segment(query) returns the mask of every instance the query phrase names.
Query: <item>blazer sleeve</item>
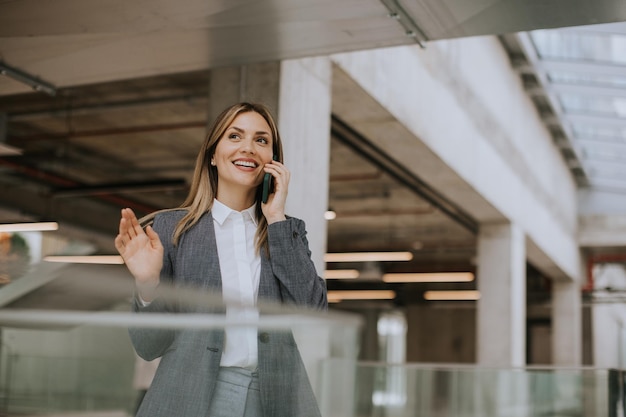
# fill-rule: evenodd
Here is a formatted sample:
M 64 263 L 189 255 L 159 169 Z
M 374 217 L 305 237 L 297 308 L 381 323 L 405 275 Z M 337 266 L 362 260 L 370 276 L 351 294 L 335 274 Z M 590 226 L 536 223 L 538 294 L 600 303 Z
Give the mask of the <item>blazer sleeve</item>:
M 316 272 L 309 248 L 304 221 L 294 218 L 289 218 L 284 221 L 273 223 L 268 226 L 268 239 L 270 259 L 273 273 L 280 285 L 283 302 L 316 309 L 324 310 L 328 308 L 326 283 Z
M 129 333 L 132 343 L 138 355 L 142 358 L 149 361 L 161 356 L 171 345 L 175 338 L 176 331 L 172 329 L 144 328 L 130 328 Z M 163 261 L 163 266 L 160 275 L 160 285 L 171 287 L 174 271 L 173 262 L 175 249 L 171 241 L 173 229 L 171 221 L 167 221 L 167 216 L 157 215 L 152 226 L 155 231 L 158 235 L 164 248 Z M 163 313 L 172 312 L 171 304 L 167 304 L 157 298 L 145 307 L 141 302 L 135 292 L 132 303 L 132 311 L 138 313 L 148 313 L 152 312 Z

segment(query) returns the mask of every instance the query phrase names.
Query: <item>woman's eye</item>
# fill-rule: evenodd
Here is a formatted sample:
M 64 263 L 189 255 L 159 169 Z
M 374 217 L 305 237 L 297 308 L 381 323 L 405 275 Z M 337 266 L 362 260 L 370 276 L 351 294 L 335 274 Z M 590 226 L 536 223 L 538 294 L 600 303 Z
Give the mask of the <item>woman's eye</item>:
M 265 144 L 269 143 L 268 142 L 267 138 L 264 137 L 260 137 L 256 140 L 259 142 Z
M 229 135 L 229 139 L 238 139 L 239 137 L 239 135 L 234 133 L 233 133 Z

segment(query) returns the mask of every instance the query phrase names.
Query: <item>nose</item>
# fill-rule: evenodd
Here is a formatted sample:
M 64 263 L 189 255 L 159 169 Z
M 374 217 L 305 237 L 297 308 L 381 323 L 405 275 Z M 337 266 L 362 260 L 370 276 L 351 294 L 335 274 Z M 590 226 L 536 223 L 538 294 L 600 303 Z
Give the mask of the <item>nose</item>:
M 256 152 L 255 151 L 252 139 L 249 139 L 242 141 L 240 150 L 243 152 L 250 153 L 248 154 L 253 154 Z

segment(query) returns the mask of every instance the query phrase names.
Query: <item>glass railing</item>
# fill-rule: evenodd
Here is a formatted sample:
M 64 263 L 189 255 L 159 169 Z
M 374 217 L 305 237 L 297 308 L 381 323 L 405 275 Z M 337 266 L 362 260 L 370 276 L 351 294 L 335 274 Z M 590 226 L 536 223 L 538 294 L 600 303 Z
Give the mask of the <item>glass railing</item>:
M 330 314 L 325 317 L 307 313 L 262 315 L 255 323 L 229 323 L 219 316 L 207 314 L 179 314 L 166 318 L 158 314 L 140 315 L 123 312 L 96 313 L 52 311 L 0 311 L 0 322 L 12 324 L 2 329 L 3 345 L 0 366 L 0 416 L 45 415 L 116 417 L 133 416 L 143 387 L 136 384 L 137 359 L 127 332 L 129 324 L 160 329 L 153 321 L 170 320 L 165 328 L 203 332 L 230 326 L 254 325 L 262 336 L 293 332 L 322 416 L 457 417 L 622 416 L 622 373 L 614 370 L 551 368 L 497 369 L 474 366 L 446 365 L 364 363 L 356 360 L 358 321 L 348 316 Z
M 159 385 L 173 374 L 177 382 L 159 395 L 159 407 L 176 407 L 187 394 L 198 399 L 207 388 L 200 383 L 210 368 L 210 356 L 221 353 L 224 330 L 253 331 L 258 345 L 259 379 L 261 367 L 266 370 L 260 391 L 271 390 L 281 398 L 276 404 L 299 407 L 308 386 L 323 417 L 360 417 L 369 416 L 402 417 L 456 417 L 623 416 L 623 373 L 614 370 L 549 368 L 500 369 L 462 365 L 445 365 L 366 363 L 358 361 L 360 320 L 354 315 L 298 309 L 288 306 L 261 303 L 253 309 L 229 305 L 227 310 L 217 295 L 197 290 L 162 288 L 156 311 L 144 314 L 129 312 L 133 281 L 127 276 L 116 278 L 105 270 L 95 279 L 84 270 L 76 271 L 78 279 L 49 291 L 50 297 L 59 297 L 61 289 L 68 308 L 34 310 L 18 304 L 0 311 L 0 416 L 71 416 L 116 417 L 133 416 L 158 362 L 140 360 L 134 349 L 139 345 L 145 358 L 161 357 L 155 380 Z M 73 305 L 85 306 L 90 299 L 101 305 L 103 300 L 116 301 L 105 311 L 70 310 Z M 46 306 L 45 291 L 30 304 Z M 168 415 L 183 416 L 192 414 L 176 409 Z M 156 397 L 149 392 L 143 401 L 149 405 Z M 288 415 L 309 417 L 306 411 Z M 168 375 L 158 374 L 167 367 Z
M 220 296 L 196 289 L 162 288 L 158 299 L 151 306 L 156 311 L 141 313 L 131 312 L 132 281 L 127 277 L 101 276 L 87 285 L 79 284 L 62 288 L 76 294 L 66 298 L 83 307 L 89 299 L 118 300 L 108 310 L 99 312 L 64 309 L 33 310 L 22 305 L 0 309 L 0 416 L 73 416 L 116 417 L 133 416 L 152 378 L 170 391 L 172 395 L 159 395 L 159 408 L 177 407 L 180 397 L 188 394 L 195 399 L 203 396 L 203 373 L 219 362 L 224 344 L 224 335 L 242 331 L 247 342 L 252 337 L 258 347 L 258 378 L 264 389 L 269 389 L 297 409 L 299 395 L 310 394 L 314 405 L 319 394 L 321 363 L 332 358 L 354 361 L 358 353 L 360 320 L 356 316 L 261 302 L 253 308 L 234 305 L 223 306 Z M 135 349 L 138 345 L 144 357 L 159 356 L 154 362 L 140 359 Z M 148 392 L 143 404 L 156 401 Z M 182 411 L 168 414 L 174 416 L 191 415 Z M 45 306 L 45 297 L 37 297 L 38 303 Z M 177 382 L 174 386 L 169 382 L 162 384 L 168 377 Z M 90 280 L 83 275 L 79 279 Z
M 2 385 L 2 400 L 0 405 L 4 415 L 35 415 L 55 412 L 102 411 L 119 412 L 129 415 L 135 405 L 136 393 L 131 384 L 134 368 L 121 358 L 38 357 L 25 355 L 7 355 L 6 362 L 10 367 Z
M 14 321 L 11 327 L 3 327 L 2 334 L 5 344 L 0 367 L 0 415 L 73 415 L 79 413 L 84 416 L 125 416 L 133 415 L 143 386 L 138 386 L 136 371 L 141 360 L 135 355 L 128 333 L 128 321 L 135 319 L 133 326 L 152 326 L 151 321 L 164 319 L 158 314 L 147 314 L 139 320 L 136 314 L 115 312 L 101 313 L 51 311 L 47 312 L 19 311 L 11 312 L 1 311 L 0 321 L 6 321 L 7 315 L 25 325 L 30 320 L 38 326 L 45 322 L 46 328 L 19 328 Z M 319 367 L 321 362 L 331 357 L 355 356 L 357 342 L 357 321 L 331 314 L 314 316 L 306 313 L 282 315 L 275 312 L 270 316 L 262 316 L 256 321 L 230 323 L 222 317 L 206 314 L 178 314 L 170 319 L 167 328 L 150 327 L 151 331 L 174 330 L 179 334 L 196 334 L 205 339 L 212 332 L 227 327 L 233 328 L 254 327 L 259 336 L 259 344 L 267 342 L 268 338 L 280 338 L 283 344 L 295 339 L 310 384 L 314 392 L 319 385 Z M 293 355 L 292 349 L 286 349 L 273 359 L 279 364 L 283 359 L 282 355 Z M 85 324 L 75 325 L 80 320 Z
M 320 381 L 320 396 L 323 415 L 328 417 L 342 416 L 445 417 L 528 417 L 553 416 L 622 416 L 621 373 L 614 370 L 551 368 L 496 369 L 474 366 L 446 365 L 362 363 L 336 359 L 329 359 L 323 362 Z

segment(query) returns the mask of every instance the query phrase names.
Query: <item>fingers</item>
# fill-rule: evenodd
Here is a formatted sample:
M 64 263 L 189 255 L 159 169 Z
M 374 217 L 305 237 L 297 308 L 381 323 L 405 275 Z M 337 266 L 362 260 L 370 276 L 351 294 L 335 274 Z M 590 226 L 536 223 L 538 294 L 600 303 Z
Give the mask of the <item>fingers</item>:
M 118 235 L 115 240 L 116 247 L 119 251 L 125 247 L 132 239 L 145 233 L 140 225 L 134 212 L 129 208 L 125 208 L 121 210 L 121 216 Z
M 143 233 L 136 217 L 132 209 L 128 208 L 124 208 L 122 211 L 122 219 L 126 220 L 126 232 L 131 238 L 140 234 Z
M 125 247 L 125 246 L 122 240 L 122 236 L 119 234 L 115 237 L 114 243 L 116 250 L 121 254 L 119 255 L 123 254 Z
M 276 161 L 272 161 L 264 166 L 264 171 L 271 174 L 274 178 L 275 182 L 275 191 L 277 192 L 281 189 L 286 189 L 288 185 L 290 178 L 290 171 L 280 162 Z
M 270 224 L 279 221 L 285 220 L 285 215 L 284 213 L 290 177 L 290 172 L 283 164 L 277 161 L 274 161 L 264 166 L 264 171 L 270 173 L 274 178 L 274 192 L 270 196 L 266 204 L 262 204 L 263 213 L 269 225 Z
M 127 233 L 126 228 L 127 230 L 127 226 L 126 221 L 124 217 L 124 209 L 122 209 L 122 216 L 120 220 L 119 227 L 118 235 L 124 235 Z
M 148 237 L 153 248 L 158 248 L 162 245 L 160 239 L 158 235 L 153 229 L 150 225 L 146 229 L 146 233 Z
M 120 221 L 118 234 L 115 239 L 115 245 L 117 250 L 121 251 L 124 247 L 129 239 L 127 232 L 127 223 L 126 219 L 122 218 L 121 217 Z
M 131 233 L 130 231 L 131 236 L 137 236 L 142 234 L 145 233 L 143 229 L 140 225 L 136 217 L 132 211 L 133 210 L 128 209 L 132 214 L 131 219 L 130 217 L 131 229 Z

